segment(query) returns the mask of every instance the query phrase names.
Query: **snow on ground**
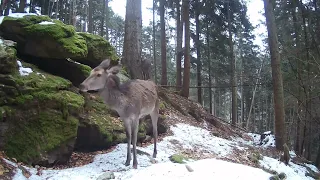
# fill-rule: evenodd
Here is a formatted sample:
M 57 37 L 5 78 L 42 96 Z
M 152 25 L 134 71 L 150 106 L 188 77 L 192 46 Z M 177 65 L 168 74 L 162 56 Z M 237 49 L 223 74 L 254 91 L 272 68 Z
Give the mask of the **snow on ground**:
M 263 159 L 264 160 L 259 160 L 261 166 L 269 170 L 271 170 L 275 171 L 279 173 L 283 172 L 284 173 L 287 175 L 287 179 L 292 180 L 305 180 L 314 179 L 310 177 L 306 177 L 305 174 L 307 171 L 306 167 L 305 167 L 298 165 L 295 164 L 291 162 L 289 162 L 289 166 L 287 166 L 283 163 L 281 163 L 277 160 L 269 157 L 264 156 Z M 310 165 L 307 166 L 312 166 L 310 167 L 315 168 L 314 166 Z
M 26 76 L 33 72 L 31 68 L 27 68 L 23 67 L 21 62 L 18 60 L 17 61 L 19 68 L 19 72 L 21 76 Z
M 54 22 L 44 21 L 39 23 L 41 25 L 45 25 L 56 24 Z
M 157 159 L 158 163 L 152 164 L 147 155 L 142 155 L 138 154 L 138 169 L 132 169 L 132 160 L 130 166 L 123 166 L 126 159 L 126 144 L 118 144 L 113 151 L 105 154 L 96 155 L 93 162 L 84 166 L 71 168 L 60 170 L 53 170 L 51 169 L 43 170 L 41 176 L 36 175 L 37 171 L 35 168 L 25 168 L 30 171 L 32 175 L 28 180 L 91 180 L 95 180 L 101 175 L 108 171 L 113 171 L 116 179 L 157 179 L 195 179 L 201 177 L 201 179 L 252 179 L 267 180 L 272 175 L 260 169 L 251 167 L 244 165 L 229 162 L 216 159 L 190 160 L 187 161 L 188 166 L 195 171 L 189 172 L 184 164 L 179 164 L 173 163 L 168 159 L 172 155 L 184 151 L 190 151 L 196 154 L 206 153 L 215 154 L 219 157 L 231 155 L 233 148 L 240 148 L 238 142 L 227 140 L 213 136 L 210 132 L 204 129 L 181 123 L 170 127 L 174 135 L 165 137 L 157 144 L 158 150 Z M 305 177 L 306 168 L 290 162 L 290 166 L 286 166 L 275 159 L 265 157 L 259 162 L 263 167 L 279 172 L 285 172 L 289 179 L 313 179 L 309 177 Z M 146 147 L 137 147 L 141 151 L 152 154 L 153 150 L 153 144 Z M 26 180 L 19 168 L 13 180 Z M 313 169 L 317 169 L 313 166 L 309 165 Z

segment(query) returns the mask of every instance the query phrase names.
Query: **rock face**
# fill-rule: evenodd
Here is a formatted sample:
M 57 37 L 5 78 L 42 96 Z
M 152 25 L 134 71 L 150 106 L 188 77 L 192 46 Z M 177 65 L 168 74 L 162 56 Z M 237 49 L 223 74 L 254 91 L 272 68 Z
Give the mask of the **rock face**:
M 87 151 L 106 149 L 118 143 L 126 142 L 125 130 L 123 124 L 118 118 L 117 113 L 111 110 L 96 95 L 85 93 L 79 94 L 77 87 L 88 75 L 93 67 L 97 65 L 105 58 L 117 60 L 113 47 L 105 40 L 99 36 L 86 33 L 76 33 L 73 27 L 56 20 L 52 20 L 46 16 L 28 16 L 20 18 L 5 17 L 0 27 L 0 35 L 8 40 L 1 40 L 0 47 L 0 151 L 4 150 L 8 156 L 29 164 L 38 164 L 44 166 L 49 166 L 59 163 L 66 163 L 74 150 Z M 139 139 L 145 139 L 146 134 L 150 134 L 151 123 L 141 123 L 139 130 Z M 123 70 L 119 76 L 122 82 L 128 80 Z M 166 131 L 161 129 L 163 121 L 159 120 L 159 132 Z
M 99 36 L 87 33 L 77 33 L 72 25 L 67 25 L 58 20 L 51 20 L 48 16 L 26 15 L 21 18 L 7 17 L 4 18 L 0 26 L 0 36 L 7 39 L 17 42 L 18 53 L 22 55 L 28 55 L 39 58 L 62 59 L 70 58 L 80 62 L 83 64 L 93 67 L 97 65 L 106 58 L 110 58 L 112 60 L 118 60 L 113 48 L 108 41 Z

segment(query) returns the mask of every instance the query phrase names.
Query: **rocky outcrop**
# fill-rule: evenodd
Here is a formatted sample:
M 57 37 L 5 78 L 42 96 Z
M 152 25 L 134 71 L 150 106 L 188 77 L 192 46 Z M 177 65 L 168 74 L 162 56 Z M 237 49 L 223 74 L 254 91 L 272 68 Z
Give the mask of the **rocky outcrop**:
M 63 60 L 70 58 L 83 64 L 93 67 L 97 65 L 106 58 L 116 61 L 118 58 L 115 53 L 114 49 L 107 40 L 97 35 L 86 33 L 77 33 L 72 25 L 67 25 L 58 20 L 51 20 L 48 16 L 26 15 L 21 18 L 9 17 L 5 17 L 0 26 L 0 35 L 5 39 L 9 39 L 18 43 L 17 49 L 19 54 L 33 56 L 33 57 Z M 61 63 L 58 60 L 57 63 Z
M 107 57 L 113 60 L 117 60 L 113 47 L 105 40 L 99 36 L 86 33 L 76 33 L 73 27 L 56 20 L 52 20 L 46 16 L 28 16 L 20 18 L 5 17 L 0 27 L 0 36 L 13 41 L 1 40 L 4 44 L 0 46 L 0 150 L 4 150 L 8 156 L 29 164 L 38 164 L 44 166 L 50 166 L 54 164 L 67 162 L 73 150 L 88 151 L 106 149 L 118 143 L 127 142 L 123 125 L 118 118 L 117 113 L 111 110 L 96 95 L 87 93 L 79 94 L 77 87 L 88 75 L 93 67 L 100 63 L 103 59 Z M 145 139 L 146 135 L 150 134 L 151 124 L 146 121 L 139 126 L 139 139 Z M 119 75 L 122 82 L 129 80 L 124 70 Z M 159 132 L 164 132 L 163 120 L 159 120 Z

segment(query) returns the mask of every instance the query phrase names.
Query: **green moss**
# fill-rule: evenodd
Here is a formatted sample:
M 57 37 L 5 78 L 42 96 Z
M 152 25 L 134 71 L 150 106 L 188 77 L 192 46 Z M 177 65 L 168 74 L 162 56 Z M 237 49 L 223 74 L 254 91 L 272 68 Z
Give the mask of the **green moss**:
M 41 152 L 49 151 L 57 147 L 63 143 L 77 136 L 78 120 L 70 115 L 67 120 L 63 119 L 62 113 L 57 111 L 51 110 L 46 110 L 48 111 L 43 111 L 38 114 L 31 112 L 28 114 L 24 114 L 26 113 L 16 115 L 14 122 L 15 126 L 6 133 L 6 137 L 7 137 L 4 149 L 6 153 L 9 157 L 15 157 L 18 161 L 27 162 L 41 157 Z
M 83 75 L 88 76 L 89 76 L 92 69 L 91 67 L 83 64 L 79 64 L 81 71 L 83 74 Z
M 253 154 L 248 155 L 248 158 L 253 162 L 256 164 L 260 163 L 259 162 L 259 160 L 262 160 L 262 155 L 261 157 L 260 153 L 256 152 L 251 153 Z
M 28 76 L 21 76 L 18 71 L 12 75 L 13 79 L 23 92 L 25 93 L 33 91 L 42 91 L 55 90 L 66 89 L 70 87 L 71 87 L 71 82 L 67 80 L 60 77 L 49 74 L 39 70 L 36 66 L 26 63 L 22 62 L 23 67 L 28 67 L 32 68 L 34 72 L 29 74 Z
M 269 180 L 280 180 L 279 176 L 278 175 L 274 175 L 270 177 Z
M 169 158 L 172 162 L 177 163 L 181 163 L 179 164 L 186 163 L 184 161 L 189 159 L 185 157 L 181 154 L 175 154 L 169 157 Z
M 76 56 L 79 57 L 86 57 L 88 53 L 88 50 L 86 42 L 84 38 L 76 34 L 76 35 L 66 38 L 62 38 L 57 41 L 62 44 L 66 51 L 70 53 L 78 55 Z
M 43 38 L 47 38 L 49 37 L 57 40 L 57 39 L 70 37 L 75 35 L 75 29 L 74 27 L 69 25 L 55 24 L 49 24 L 45 25 L 39 24 L 33 24 L 24 28 L 24 29 L 28 35 L 40 38 L 43 37 Z
M 159 105 L 159 109 L 166 109 L 167 106 L 165 102 L 164 101 L 160 101 Z
M 0 46 L 0 73 L 2 74 L 6 74 L 11 73 L 18 70 L 18 66 L 16 60 L 16 50 L 14 48 L 10 47 L 5 47 L 1 45 Z
M 91 61 L 92 59 L 89 58 L 93 58 L 97 60 L 98 61 L 100 61 L 106 58 L 112 59 L 111 60 L 111 61 L 117 64 L 118 62 L 119 57 L 115 54 L 115 50 L 113 46 L 106 40 L 102 37 L 101 36 L 88 33 L 84 32 L 78 32 L 77 34 L 81 36 L 86 40 L 88 48 L 88 57 Z
M 47 16 L 28 15 L 27 15 L 22 18 L 16 18 L 8 16 L 4 17 L 3 22 L 8 21 L 16 21 L 23 26 L 26 26 L 39 23 L 45 21 L 51 21 L 51 19 Z
M 12 108 L 8 106 L 0 106 L 0 121 L 3 121 L 4 118 L 12 116 L 15 112 L 16 111 Z

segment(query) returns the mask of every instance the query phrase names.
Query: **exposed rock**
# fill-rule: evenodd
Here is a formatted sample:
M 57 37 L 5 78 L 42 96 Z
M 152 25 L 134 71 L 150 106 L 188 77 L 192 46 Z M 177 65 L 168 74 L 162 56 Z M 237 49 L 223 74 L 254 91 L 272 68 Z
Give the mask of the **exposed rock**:
M 6 86 L 11 87 L 12 91 L 6 91 L 0 90 L 0 93 L 6 94 L 0 105 L 0 124 L 1 130 L 0 148 L 4 150 L 9 157 L 14 158 L 25 163 L 47 165 L 54 163 L 62 163 L 67 162 L 72 152 L 76 137 L 79 121 L 74 115 L 77 115 L 84 103 L 84 97 L 68 90 L 71 86 L 71 82 L 66 80 L 46 73 L 29 64 L 23 63 L 24 67 L 32 68 L 34 72 L 25 76 L 21 76 L 17 70 L 9 75 L 0 75 L 1 83 Z
M 101 175 L 96 179 L 98 180 L 104 180 L 115 179 L 115 176 L 113 172 L 109 171 L 107 172 L 106 172 Z
M 86 41 L 82 36 L 76 34 L 74 26 L 64 24 L 58 20 L 53 20 L 46 16 L 27 15 L 22 18 L 4 17 L 3 21 L 0 26 L 0 32 L 1 36 L 7 39 L 17 42 L 17 48 L 20 54 L 24 54 L 31 55 L 36 57 L 49 58 L 63 59 L 68 58 L 84 58 L 87 56 L 88 52 Z M 40 23 L 44 21 L 52 23 Z

